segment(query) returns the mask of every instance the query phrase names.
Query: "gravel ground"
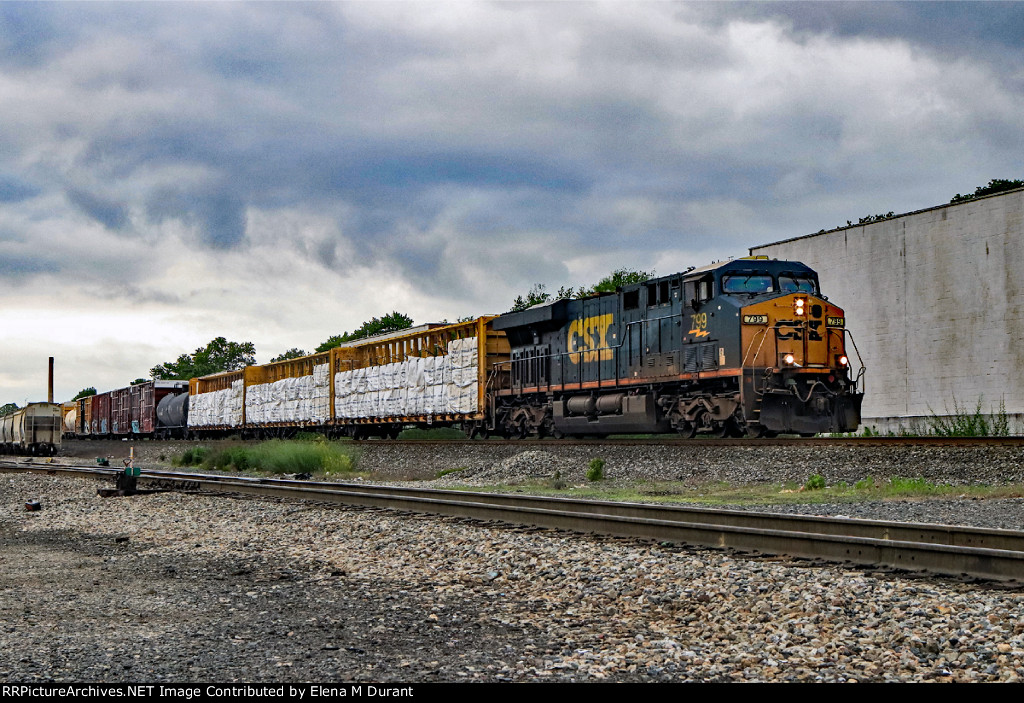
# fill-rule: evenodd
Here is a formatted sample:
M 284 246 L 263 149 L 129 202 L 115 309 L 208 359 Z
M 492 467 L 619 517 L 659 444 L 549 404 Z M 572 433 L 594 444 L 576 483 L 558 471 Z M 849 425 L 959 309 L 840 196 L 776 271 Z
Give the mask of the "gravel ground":
M 666 546 L 543 530 L 514 530 L 480 522 L 285 502 L 176 494 L 100 499 L 95 482 L 24 475 L 0 475 L 0 679 L 11 682 L 288 681 L 1017 681 L 1024 673 L 1024 590 L 773 559 L 747 559 L 717 551 Z M 920 504 L 932 519 L 965 514 L 984 523 L 986 515 L 1022 509 L 1018 501 L 928 501 Z M 529 470 L 550 457 L 525 456 L 499 470 Z M 24 511 L 28 499 L 41 500 L 40 512 Z

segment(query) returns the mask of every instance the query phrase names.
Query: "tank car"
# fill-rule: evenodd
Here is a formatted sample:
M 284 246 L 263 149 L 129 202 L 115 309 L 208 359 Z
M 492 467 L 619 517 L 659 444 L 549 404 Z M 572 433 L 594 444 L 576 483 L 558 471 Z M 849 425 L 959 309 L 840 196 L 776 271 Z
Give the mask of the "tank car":
M 492 326 L 507 333 L 512 359 L 491 374 L 491 427 L 510 436 L 674 432 L 691 437 L 701 432 L 727 436 L 855 431 L 860 422 L 862 368 L 853 376 L 846 350 L 845 313 L 820 293 L 817 274 L 803 263 L 744 257 L 624 287 L 615 292 L 577 300 L 564 299 L 498 317 Z
M 8 454 L 28 454 L 38 456 L 54 456 L 61 446 L 61 433 L 63 418 L 61 404 L 39 402 L 30 403 L 23 408 L 0 418 L 0 450 Z

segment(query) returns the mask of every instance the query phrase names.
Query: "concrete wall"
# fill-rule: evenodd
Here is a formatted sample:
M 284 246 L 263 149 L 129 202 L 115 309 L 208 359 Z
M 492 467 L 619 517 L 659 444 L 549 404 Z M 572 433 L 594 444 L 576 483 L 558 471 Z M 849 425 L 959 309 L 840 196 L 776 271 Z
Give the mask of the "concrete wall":
M 1024 189 L 962 203 L 928 209 L 870 225 L 856 226 L 751 248 L 751 254 L 801 261 L 818 271 L 823 292 L 846 312 L 847 324 L 867 368 L 863 423 L 887 432 L 926 426 L 931 416 L 955 414 L 954 403 L 973 412 L 980 398 L 983 412 L 998 412 L 1001 400 L 1011 418 L 1011 432 L 1024 431 Z

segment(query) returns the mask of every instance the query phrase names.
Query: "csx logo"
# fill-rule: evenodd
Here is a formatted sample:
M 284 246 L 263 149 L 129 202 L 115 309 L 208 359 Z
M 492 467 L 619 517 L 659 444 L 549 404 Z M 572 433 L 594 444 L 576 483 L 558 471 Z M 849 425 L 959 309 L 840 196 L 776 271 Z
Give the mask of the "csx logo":
M 601 361 L 613 359 L 613 352 L 607 339 L 608 331 L 613 322 L 614 314 L 608 314 L 577 320 L 573 320 L 570 324 L 567 336 L 567 347 L 571 363 L 578 364 L 581 358 L 585 362 Z M 583 352 L 582 354 L 573 352 Z

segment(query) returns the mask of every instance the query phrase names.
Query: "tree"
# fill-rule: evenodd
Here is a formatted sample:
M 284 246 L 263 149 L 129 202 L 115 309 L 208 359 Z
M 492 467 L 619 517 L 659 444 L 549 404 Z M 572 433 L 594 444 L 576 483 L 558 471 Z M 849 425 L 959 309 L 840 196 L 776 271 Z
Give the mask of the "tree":
M 974 194 L 962 195 L 958 193 L 950 200 L 950 203 L 956 203 L 968 201 L 980 197 L 1019 188 L 1024 187 L 1024 180 L 993 179 L 985 186 L 976 187 Z
M 591 290 L 595 293 L 606 292 L 613 292 L 619 288 L 629 285 L 643 282 L 655 277 L 655 271 L 648 272 L 642 271 L 636 271 L 625 268 L 621 268 L 614 271 L 594 285 Z
M 143 378 L 137 378 L 130 383 L 131 386 L 147 383 L 149 379 Z
M 523 310 L 538 304 L 544 303 L 549 301 L 551 297 L 545 290 L 546 286 L 540 283 L 535 283 L 525 298 L 522 296 L 517 296 L 512 307 L 508 312 L 515 312 Z
M 14 412 L 18 410 L 19 406 L 15 403 L 7 403 L 0 407 L 0 417 L 5 416 Z
M 375 317 L 365 322 L 352 333 L 346 331 L 340 335 L 333 335 L 315 349 L 317 353 L 325 351 L 345 343 L 378 335 L 398 331 L 412 327 L 414 323 L 412 318 L 396 310 L 380 318 Z
M 78 392 L 71 400 L 74 401 L 84 397 L 95 395 L 97 394 L 97 389 L 94 387 L 87 387 Z
M 229 341 L 222 337 L 217 337 L 204 348 L 197 348 L 193 354 L 181 354 L 176 361 L 157 365 L 150 370 L 154 379 L 187 379 L 227 371 L 237 370 L 255 364 L 255 345 L 251 342 L 238 343 Z
M 521 295 L 516 297 L 512 308 L 507 312 L 517 312 L 542 303 L 565 298 L 575 298 L 580 299 L 603 292 L 613 292 L 617 289 L 624 286 L 645 281 L 655 276 L 655 271 L 647 272 L 623 268 L 614 271 L 589 288 L 582 286 L 574 290 L 571 286 L 567 287 L 561 287 L 553 298 L 546 290 L 546 286 L 541 283 L 535 283 L 525 297 Z
M 300 358 L 308 355 L 305 351 L 297 348 L 293 348 L 288 350 L 280 355 L 273 358 L 269 361 L 272 363 L 291 359 Z

